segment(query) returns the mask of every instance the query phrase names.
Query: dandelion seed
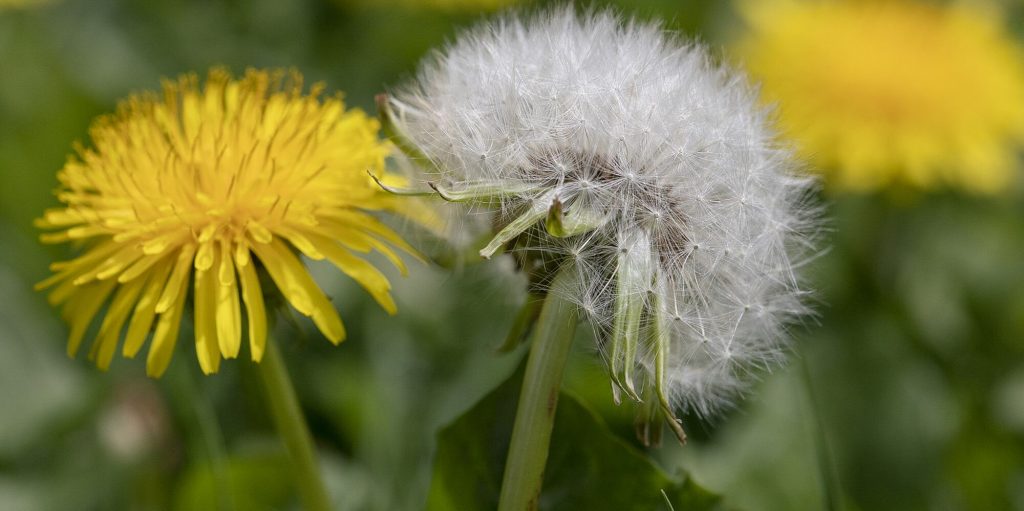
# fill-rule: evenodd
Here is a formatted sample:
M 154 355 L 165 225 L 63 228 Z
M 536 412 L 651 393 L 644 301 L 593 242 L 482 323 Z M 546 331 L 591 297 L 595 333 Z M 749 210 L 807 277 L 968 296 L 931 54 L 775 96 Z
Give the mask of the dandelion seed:
M 242 344 L 244 307 L 251 359 L 258 362 L 264 353 L 268 326 L 264 296 L 271 282 L 294 308 L 311 319 L 331 342 L 338 343 L 346 337 L 342 322 L 332 304 L 305 269 L 297 252 L 316 260 L 328 260 L 365 288 L 387 312 L 396 312 L 387 278 L 359 255 L 376 249 L 405 271 L 392 246 L 412 252 L 396 233 L 368 213 L 384 209 L 422 218 L 430 214 L 411 201 L 400 201 L 381 191 L 366 171 L 381 175 L 388 146 L 377 139 L 378 123 L 358 110 L 346 110 L 340 97 L 321 98 L 322 84 L 303 95 L 300 74 L 251 70 L 236 81 L 225 70 L 213 69 L 202 87 L 194 74 L 164 83 L 162 94 L 139 94 L 120 104 L 116 114 L 99 118 L 90 129 L 93 148 L 80 148 L 58 174 L 60 208 L 48 210 L 36 224 L 53 232 L 42 235 L 44 243 L 72 243 L 81 249 L 78 258 L 52 264 L 53 275 L 36 287 L 53 288 L 48 297 L 70 324 L 68 355 L 75 356 L 92 321 L 106 302 L 106 312 L 88 356 L 102 369 L 109 367 L 124 330 L 123 356 L 134 358 L 153 329 L 147 360 L 147 373 L 158 378 L 168 367 L 189 297 L 193 304 L 197 358 L 204 373 L 217 372 L 222 358 L 237 358 Z M 387 176 L 384 181 L 401 185 L 401 178 Z
M 1018 162 L 1017 150 L 1024 142 L 1024 53 L 1003 30 L 997 18 L 986 15 L 978 6 L 902 1 L 893 2 L 841 0 L 825 1 L 741 1 L 741 11 L 750 24 L 750 32 L 737 47 L 753 75 L 763 82 L 764 100 L 779 103 L 781 129 L 798 141 L 803 154 L 817 162 L 835 188 L 864 191 L 894 184 L 922 188 L 953 187 L 983 193 L 1003 191 L 1014 178 Z
M 714 63 L 703 47 L 667 36 L 659 25 L 621 19 L 608 11 L 579 15 L 567 7 L 528 18 L 507 17 L 471 30 L 423 65 L 415 83 L 391 97 L 387 112 L 399 136 L 412 145 L 433 168 L 427 178 L 444 198 L 481 204 L 497 212 L 499 232 L 480 254 L 488 258 L 506 247 L 520 257 L 542 259 L 541 273 L 532 275 L 535 285 L 543 286 L 550 278 L 549 268 L 571 265 L 580 284 L 570 297 L 590 317 L 617 393 L 645 403 L 653 417 L 681 407 L 707 415 L 729 403 L 752 379 L 753 369 L 780 361 L 786 341 L 786 325 L 806 311 L 795 271 L 810 241 L 816 217 L 804 201 L 813 181 L 794 173 L 791 154 L 776 144 L 765 111 L 757 106 L 756 94 L 740 74 Z M 747 314 L 744 304 L 757 304 L 762 314 Z

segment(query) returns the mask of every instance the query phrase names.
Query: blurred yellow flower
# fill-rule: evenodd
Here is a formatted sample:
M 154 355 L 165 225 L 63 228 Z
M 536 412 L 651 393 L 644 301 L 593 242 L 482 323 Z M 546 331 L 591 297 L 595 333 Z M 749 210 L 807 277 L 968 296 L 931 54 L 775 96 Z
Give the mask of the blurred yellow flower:
M 336 0 L 343 4 L 366 6 L 412 9 L 425 9 L 449 12 L 493 11 L 520 3 L 524 3 L 520 0 Z
M 339 96 L 321 99 L 322 83 L 303 96 L 300 74 L 251 70 L 237 81 L 222 69 L 213 69 L 202 88 L 195 74 L 164 82 L 162 94 L 136 95 L 121 103 L 115 115 L 100 117 L 89 129 L 94 148 L 79 148 L 58 174 L 61 187 L 56 194 L 64 206 L 46 211 L 37 226 L 58 231 L 42 235 L 44 243 L 70 242 L 82 248 L 80 257 L 50 266 L 55 273 L 37 288 L 55 287 L 48 297 L 70 324 L 68 353 L 73 357 L 100 306 L 111 299 L 89 354 L 101 369 L 108 368 L 126 323 L 122 355 L 134 358 L 156 321 L 147 361 L 147 374 L 159 377 L 169 364 L 188 297 L 193 297 L 196 351 L 203 373 L 217 372 L 221 359 L 239 355 L 242 332 L 242 301 L 245 305 L 251 358 L 258 363 L 265 349 L 267 321 L 260 276 L 264 271 L 292 306 L 313 320 L 327 338 L 337 344 L 346 334 L 333 305 L 310 276 L 293 248 L 312 259 L 326 259 L 364 287 L 390 314 L 396 312 L 387 278 L 355 252 L 378 250 L 404 271 L 403 262 L 384 241 L 411 253 L 411 247 L 367 211 L 388 209 L 410 216 L 419 215 L 417 202 L 399 202 L 379 188 L 366 171 L 381 175 L 389 146 L 378 139 L 378 122 L 359 110 L 346 110 Z
M 763 82 L 764 100 L 778 103 L 781 129 L 795 140 L 805 156 L 818 165 L 837 189 L 865 190 L 895 184 L 924 188 L 951 186 L 978 192 L 996 192 L 1014 179 L 1018 146 L 1024 139 L 1024 53 L 1001 28 L 998 18 L 975 7 L 892 1 L 866 1 L 752 0 L 741 3 L 741 11 L 752 29 L 739 45 L 739 53 L 754 78 Z

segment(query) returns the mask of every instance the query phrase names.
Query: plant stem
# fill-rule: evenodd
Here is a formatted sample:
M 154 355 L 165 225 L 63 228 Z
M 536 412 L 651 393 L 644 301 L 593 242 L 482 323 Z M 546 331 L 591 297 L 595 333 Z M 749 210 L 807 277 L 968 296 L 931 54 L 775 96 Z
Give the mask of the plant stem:
M 499 511 L 528 511 L 537 510 L 564 368 L 566 364 L 579 317 L 578 306 L 564 299 L 576 278 L 575 268 L 569 267 L 560 271 L 556 277 L 545 300 L 536 325 L 521 389 L 500 495 Z
M 312 437 L 298 403 L 296 394 L 279 349 L 273 338 L 268 338 L 264 355 L 261 362 L 257 365 L 266 393 L 272 418 L 276 428 L 284 443 L 291 462 L 293 471 L 303 506 L 307 511 L 330 511 L 331 507 L 329 498 L 319 471 Z
M 824 424 L 818 404 L 806 359 L 801 358 L 799 362 L 801 367 L 802 378 L 807 394 L 808 403 L 814 422 L 817 457 L 821 479 L 824 504 L 824 509 L 831 511 L 838 511 L 840 507 L 840 491 L 836 478 L 835 468 L 828 442 Z
M 188 364 L 171 364 L 167 377 L 171 397 L 182 414 L 186 415 L 188 427 L 197 429 L 187 432 L 186 437 L 190 439 L 186 450 L 192 455 L 197 457 L 204 453 L 211 472 L 217 499 L 216 510 L 221 511 L 233 511 L 237 509 L 232 478 L 228 468 L 223 436 L 209 393 L 196 387 L 195 381 L 197 377 L 193 367 Z

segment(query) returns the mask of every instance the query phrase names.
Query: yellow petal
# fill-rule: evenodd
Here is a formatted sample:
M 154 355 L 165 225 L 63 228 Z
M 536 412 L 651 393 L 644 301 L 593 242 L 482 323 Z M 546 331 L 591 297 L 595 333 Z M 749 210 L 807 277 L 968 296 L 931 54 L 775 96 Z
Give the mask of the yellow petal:
M 267 270 L 275 284 L 292 306 L 305 316 L 312 316 L 313 301 L 310 295 L 310 288 L 316 287 L 303 266 L 289 249 L 283 245 L 281 241 L 274 239 L 270 242 L 265 244 L 256 243 L 251 247 Z
M 123 271 L 118 277 L 118 282 L 123 284 L 128 282 L 147 272 L 154 264 L 163 259 L 163 254 L 158 255 L 151 255 L 142 257 L 137 260 L 130 266 Z
M 276 230 L 302 253 L 311 259 L 316 260 L 320 260 L 324 259 L 324 254 L 320 253 L 317 248 L 304 233 L 294 229 L 281 227 Z
M 172 276 L 167 283 L 168 288 L 172 285 L 178 287 L 172 291 L 165 288 L 162 296 L 173 296 L 173 301 L 161 315 L 154 334 L 147 358 L 147 375 L 156 378 L 160 377 L 165 371 L 171 359 L 178 336 L 188 288 L 188 277 L 191 270 L 191 260 L 184 265 L 184 274 L 182 278 L 175 280 Z M 176 264 L 173 271 L 177 271 L 180 264 Z
M 37 291 L 45 290 L 46 289 L 61 281 L 66 279 L 68 275 L 64 273 L 56 273 L 39 282 L 34 285 L 34 289 Z
M 339 241 L 348 248 L 360 252 L 368 252 L 373 249 L 375 249 L 387 258 L 391 264 L 397 268 L 403 276 L 408 274 L 408 269 L 404 262 L 389 246 L 367 233 L 351 228 L 347 228 L 341 225 L 324 225 L 323 232 L 332 238 Z
M 396 213 L 415 222 L 429 231 L 438 235 L 443 235 L 446 224 L 445 220 L 439 213 L 437 209 L 424 200 L 413 197 L 404 197 L 388 194 L 390 195 L 376 199 L 381 204 L 382 209 Z M 404 185 L 393 185 L 398 188 Z M 385 185 L 390 185 L 385 181 Z
M 95 264 L 109 257 L 125 245 L 111 241 L 105 241 L 87 251 L 84 255 L 71 260 L 52 263 L 49 268 L 53 271 L 70 274 L 74 272 L 93 267 Z
M 235 244 L 235 266 L 240 267 L 248 265 L 250 261 L 250 253 L 248 243 L 243 239 L 238 239 Z
M 148 240 L 143 243 L 141 247 L 144 254 L 151 255 L 156 255 L 164 253 L 170 245 L 182 237 L 182 232 L 178 230 L 174 230 Z
M 242 296 L 245 304 L 248 321 L 248 329 L 251 357 L 254 362 L 259 362 L 262 358 L 265 349 L 267 333 L 266 311 L 259 279 L 253 264 L 247 264 L 238 267 L 241 284 Z
M 59 286 L 49 293 L 47 299 L 50 304 L 55 306 L 63 303 L 72 297 L 79 290 L 81 286 L 76 285 L 74 280 L 64 280 Z
M 354 280 L 370 293 L 379 304 L 390 314 L 395 314 L 397 309 L 393 299 L 390 294 L 390 284 L 387 278 L 369 262 L 355 256 L 332 240 L 322 236 L 311 235 L 310 239 L 314 242 L 319 250 L 325 254 L 327 258 L 344 273 Z
M 90 353 L 90 358 L 94 360 L 99 368 L 104 371 L 108 369 L 114 355 L 123 326 L 128 317 L 137 298 L 143 287 L 144 279 L 137 279 L 121 286 L 115 294 L 107 311 Z
M 187 281 L 193 263 L 192 259 L 197 247 L 191 243 L 182 248 L 170 277 L 158 301 L 155 309 L 158 314 L 163 314 L 168 311 L 178 297 L 177 293 L 181 292 L 188 287 L 182 284 Z
M 356 226 L 382 239 L 415 257 L 422 260 L 422 256 L 412 247 L 400 237 L 389 227 L 371 215 L 361 212 L 353 210 L 333 210 L 328 213 L 329 217 L 337 219 L 342 225 Z
M 331 238 L 340 242 L 350 249 L 359 252 L 368 253 L 375 247 L 369 242 L 370 236 L 355 228 L 338 223 L 326 223 L 320 226 L 321 233 Z
M 35 220 L 35 226 L 39 228 L 51 228 L 81 224 L 87 221 L 80 211 L 68 208 L 53 208 L 45 211 L 43 218 Z
M 74 357 L 77 352 L 86 331 L 96 313 L 117 284 L 113 281 L 101 281 L 80 288 L 79 292 L 70 299 L 64 309 L 63 314 L 71 322 L 67 351 L 69 357 Z
M 274 282 L 288 300 L 300 313 L 311 317 L 318 327 L 331 342 L 337 344 L 345 338 L 345 332 L 340 318 L 330 302 L 312 279 L 298 258 L 277 238 L 266 244 L 254 244 L 252 248 L 263 263 Z
M 241 323 L 240 300 L 230 248 L 225 240 L 222 244 L 219 258 L 220 262 L 217 291 L 217 303 L 216 316 L 218 345 L 222 356 L 226 358 L 236 358 L 240 349 L 241 341 Z
M 94 279 L 105 280 L 119 273 L 129 265 L 133 263 L 142 256 L 141 251 L 136 248 L 128 247 L 124 247 L 105 261 L 94 271 L 86 273 L 74 280 L 75 283 L 79 285 L 86 283 Z
M 43 234 L 39 236 L 40 242 L 48 244 L 55 243 L 59 243 L 71 240 L 82 239 L 108 234 L 109 228 L 99 225 L 84 225 L 71 228 L 60 232 Z
M 128 327 L 122 351 L 122 355 L 128 358 L 133 358 L 141 348 L 152 325 L 156 310 L 156 302 L 164 288 L 169 274 L 174 264 L 168 257 L 154 267 L 147 280 L 145 288 L 136 305 L 134 313 Z
M 259 243 L 269 243 L 273 238 L 272 233 L 264 226 L 254 221 L 250 221 L 247 227 L 247 231 L 253 237 L 251 238 Z
M 214 267 L 214 243 L 208 239 L 201 242 L 197 251 L 194 262 L 197 272 L 202 272 Z
M 218 285 L 216 271 L 207 270 L 205 271 L 197 271 L 194 278 L 195 283 L 194 298 L 194 326 L 197 357 L 201 368 L 204 374 L 213 374 L 219 369 L 220 357 L 217 339 L 217 291 Z M 212 264 L 216 264 L 217 254 L 215 249 L 211 249 Z

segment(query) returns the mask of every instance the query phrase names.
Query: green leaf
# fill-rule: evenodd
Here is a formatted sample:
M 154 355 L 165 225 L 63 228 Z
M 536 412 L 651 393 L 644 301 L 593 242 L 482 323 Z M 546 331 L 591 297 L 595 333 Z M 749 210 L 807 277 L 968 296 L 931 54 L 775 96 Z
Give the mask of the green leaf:
M 643 453 L 612 433 L 600 418 L 570 394 L 562 392 L 559 399 L 540 505 L 540 510 L 632 511 L 670 510 L 666 497 L 675 511 L 724 510 L 721 497 L 704 489 L 688 478 L 673 479 L 657 466 Z M 428 511 L 490 511 L 497 508 L 504 463 L 511 433 L 522 374 L 520 370 L 440 433 L 427 506 Z

